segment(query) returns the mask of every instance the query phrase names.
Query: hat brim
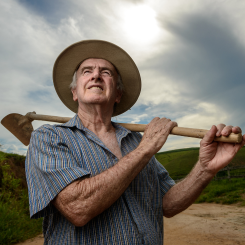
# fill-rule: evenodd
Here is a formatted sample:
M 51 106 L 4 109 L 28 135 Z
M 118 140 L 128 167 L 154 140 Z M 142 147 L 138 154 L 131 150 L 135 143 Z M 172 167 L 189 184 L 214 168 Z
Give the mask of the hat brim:
M 74 101 L 69 86 L 72 81 L 73 75 L 76 70 L 81 62 L 89 58 L 97 58 L 104 59 L 112 63 L 116 68 L 120 74 L 123 84 L 124 88 L 122 97 L 120 102 L 115 108 L 112 116 L 116 116 L 123 113 L 128 110 L 134 105 L 138 98 L 141 90 L 141 81 L 140 74 L 136 65 L 130 56 L 122 49 L 116 45 L 112 43 L 106 41 L 98 40 L 86 40 L 74 44 L 65 49 L 58 57 L 55 62 L 53 70 L 53 78 L 54 86 L 59 97 L 64 104 L 71 110 L 77 114 L 78 108 L 78 103 Z

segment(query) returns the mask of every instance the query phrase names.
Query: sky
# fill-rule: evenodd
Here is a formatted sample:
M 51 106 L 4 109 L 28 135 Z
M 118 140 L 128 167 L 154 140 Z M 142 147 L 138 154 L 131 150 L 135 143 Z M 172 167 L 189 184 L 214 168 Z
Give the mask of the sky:
M 0 119 L 11 113 L 18 113 L 24 115 L 28 112 L 35 111 L 39 114 L 73 117 L 74 113 L 69 110 L 59 99 L 53 86 L 52 77 L 53 65 L 57 57 L 66 47 L 81 40 L 96 39 L 112 42 L 124 49 L 134 60 L 140 72 L 142 81 L 142 90 L 139 98 L 132 109 L 112 119 L 117 122 L 140 123 L 148 124 L 154 117 L 166 117 L 177 122 L 180 127 L 210 129 L 212 125 L 223 123 L 229 125 L 239 126 L 245 131 L 245 112 L 244 108 L 245 80 L 245 2 L 241 0 L 187 0 L 183 1 L 149 0 L 93 0 L 89 1 L 63 0 L 11 0 L 5 1 L 1 0 L 0 6 Z M 17 153 L 25 155 L 27 148 L 5 128 L 0 124 L 0 142 L 2 151 Z M 192 147 L 198 147 L 201 139 L 196 139 L 178 136 L 170 136 L 161 151 Z M 32 124 L 35 129 L 47 122 L 35 120 Z

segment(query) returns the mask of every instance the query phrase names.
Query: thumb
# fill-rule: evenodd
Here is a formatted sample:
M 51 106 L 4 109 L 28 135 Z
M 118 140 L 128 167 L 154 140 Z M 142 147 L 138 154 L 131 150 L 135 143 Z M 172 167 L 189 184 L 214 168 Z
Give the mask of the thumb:
M 207 144 L 207 145 L 212 143 L 216 135 L 217 129 L 218 128 L 214 125 L 213 125 L 210 130 L 206 133 L 202 141 L 202 143 Z

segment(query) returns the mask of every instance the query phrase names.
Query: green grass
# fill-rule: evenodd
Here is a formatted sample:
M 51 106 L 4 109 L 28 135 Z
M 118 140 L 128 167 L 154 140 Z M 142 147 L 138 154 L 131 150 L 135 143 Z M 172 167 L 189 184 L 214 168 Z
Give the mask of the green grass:
M 212 202 L 224 204 L 231 204 L 240 202 L 244 207 L 245 203 L 245 179 L 232 179 L 228 180 L 226 179 L 224 180 L 212 181 L 205 189 L 202 193 L 200 197 L 196 200 L 196 203 L 206 202 L 210 203 Z
M 161 153 L 157 153 L 156 156 L 157 160 L 166 168 L 170 175 L 173 179 L 180 179 L 185 177 L 191 170 L 197 161 L 198 160 L 199 148 L 191 148 L 187 149 L 183 149 L 166 152 Z
M 229 165 L 234 166 L 236 166 L 245 165 L 245 145 L 237 154 L 234 158 Z
M 26 186 L 25 179 L 23 179 L 24 171 L 24 165 L 25 157 L 15 154 L 8 154 L 0 151 L 0 244 L 6 244 L 6 245 L 15 243 L 20 242 L 33 237 L 41 233 L 42 231 L 42 219 L 35 220 L 31 220 L 29 215 L 29 211 L 28 192 Z M 19 179 L 18 176 L 23 176 Z
M 241 205 L 245 205 L 245 178 L 240 178 L 238 179 L 213 180 L 204 190 L 200 196 L 196 201 L 197 203 L 204 202 L 212 202 L 224 204 L 240 203 Z M 183 149 L 165 152 L 159 153 L 156 154 L 156 157 L 161 164 L 166 168 L 170 176 L 174 179 L 181 179 L 185 177 L 189 173 L 196 163 L 198 159 L 199 148 L 190 148 L 186 149 Z M 229 165 L 230 167 L 237 166 L 245 165 L 245 147 L 243 147 L 238 153 Z M 245 175 L 245 169 L 238 169 L 236 170 L 231 170 L 229 175 Z M 217 177 L 227 176 L 227 171 L 222 171 L 217 174 Z
M 6 156 L 5 158 L 6 154 L 6 153 L 0 151 L 0 162 L 6 159 Z
M 31 238 L 41 233 L 42 231 L 42 221 L 41 219 L 35 220 L 30 220 L 30 219 L 29 215 L 25 212 L 27 208 L 19 207 L 11 207 L 10 209 L 9 203 L 0 202 L 0 244 L 12 244 L 18 242 L 23 241 L 29 238 Z

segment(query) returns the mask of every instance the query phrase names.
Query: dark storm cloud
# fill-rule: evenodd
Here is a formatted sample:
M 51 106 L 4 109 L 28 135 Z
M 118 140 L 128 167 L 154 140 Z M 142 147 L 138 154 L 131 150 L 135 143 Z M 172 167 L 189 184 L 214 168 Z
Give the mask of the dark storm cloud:
M 61 0 L 57 1 L 45 0 L 40 1 L 38 0 L 18 0 L 25 8 L 31 11 L 45 19 L 51 26 L 59 26 L 61 21 L 66 21 L 70 18 L 72 18 L 78 22 L 78 27 L 81 32 L 87 32 L 87 34 L 91 32 L 91 30 L 97 30 L 97 32 L 104 29 L 106 24 L 105 25 L 105 20 L 101 10 L 106 10 L 108 6 L 107 2 L 103 0 L 91 2 L 84 0 L 77 1 L 75 0 Z
M 43 16 L 47 21 L 51 23 L 56 24 L 63 18 L 70 15 L 69 6 L 69 1 L 63 0 L 55 1 L 45 0 L 39 1 L 41 0 L 19 0 L 17 1 L 24 5 L 27 9 L 29 9 L 39 15 Z
M 245 49 L 233 32 L 232 25 L 222 19 L 215 20 L 209 15 L 202 16 L 191 14 L 193 15 L 183 16 L 176 21 L 170 21 L 160 20 L 163 26 L 175 37 L 172 44 L 172 48 L 160 54 L 147 64 L 151 64 L 151 69 L 155 69 L 160 73 L 177 83 L 190 98 L 216 103 L 230 110 L 234 107 L 243 107 L 242 98 L 244 96 L 245 72 Z

